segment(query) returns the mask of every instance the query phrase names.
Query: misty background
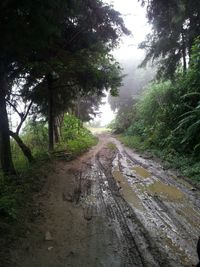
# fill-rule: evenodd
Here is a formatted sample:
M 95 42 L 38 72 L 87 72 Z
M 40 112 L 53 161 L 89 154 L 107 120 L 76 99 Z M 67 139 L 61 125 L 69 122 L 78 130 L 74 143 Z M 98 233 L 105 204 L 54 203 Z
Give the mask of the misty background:
M 140 3 L 136 0 L 114 0 L 110 1 L 106 0 L 104 1 L 112 5 L 115 9 L 121 13 L 127 27 L 132 33 L 130 36 L 123 37 L 120 43 L 118 48 L 113 51 L 113 55 L 120 64 L 123 69 L 122 73 L 124 76 L 123 80 L 123 84 L 119 90 L 119 97 L 113 97 L 107 94 L 107 98 L 103 99 L 104 103 L 99 109 L 100 115 L 94 119 L 94 123 L 98 122 L 101 126 L 105 126 L 113 120 L 118 109 L 122 106 L 128 104 L 139 96 L 144 89 L 147 84 L 154 78 L 155 72 L 152 66 L 145 68 L 138 68 L 144 58 L 144 51 L 138 48 L 139 44 L 144 41 L 145 37 L 151 30 L 146 18 L 146 12 L 145 8 L 141 7 Z

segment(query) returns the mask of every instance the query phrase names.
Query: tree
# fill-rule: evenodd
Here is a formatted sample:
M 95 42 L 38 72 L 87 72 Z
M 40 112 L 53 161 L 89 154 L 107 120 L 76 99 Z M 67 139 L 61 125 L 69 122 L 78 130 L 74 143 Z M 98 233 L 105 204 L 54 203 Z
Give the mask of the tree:
M 12 91 L 12 85 L 14 80 L 19 78 L 23 75 L 30 86 L 31 96 L 35 99 L 35 92 L 38 85 L 46 82 L 48 86 L 53 82 L 48 83 L 50 75 L 68 73 L 67 77 L 72 75 L 67 65 L 69 64 L 68 55 L 72 55 L 78 51 L 88 50 L 95 53 L 99 51 L 109 52 L 113 47 L 117 45 L 119 38 L 123 33 L 128 33 L 121 18 L 119 13 L 114 10 L 108 5 L 99 0 L 94 1 L 90 0 L 85 1 L 79 0 L 70 1 L 64 0 L 52 1 L 43 1 L 23 0 L 21 1 L 11 1 L 0 4 L 0 29 L 1 33 L 0 54 L 0 59 L 1 63 L 0 70 L 0 110 L 1 114 L 0 121 L 0 151 L 1 163 L 4 173 L 13 173 L 14 171 L 11 155 L 9 133 L 9 127 L 6 106 L 6 100 Z M 55 90 L 57 99 L 63 97 L 64 91 Z M 68 89 L 73 85 L 73 79 L 70 79 L 67 84 Z M 52 140 L 53 126 L 49 131 Z M 51 115 L 50 122 L 54 118 Z M 70 90 L 66 90 L 69 94 Z
M 6 105 L 6 99 L 11 92 L 13 80 L 22 73 L 28 72 L 27 71 L 30 61 L 35 59 L 36 55 L 38 55 L 38 51 L 45 50 L 51 43 L 51 38 L 59 36 L 60 32 L 59 28 L 60 24 L 60 17 L 66 10 L 66 5 L 67 1 L 62 0 L 54 1 L 38 1 L 36 2 L 31 0 L 27 1 L 24 0 L 20 1 L 12 1 L 2 2 L 0 5 L 0 30 L 1 34 L 0 53 L 0 59 L 1 63 L 0 68 L 0 140 L 0 152 L 1 166 L 4 173 L 15 173 L 12 161 L 9 134 L 9 126 Z
M 155 74 L 155 70 L 151 68 L 147 68 L 143 69 L 139 68 L 138 67 L 140 61 L 139 60 L 135 62 L 128 60 L 125 61 L 121 63 L 123 68 L 122 73 L 124 74 L 123 78 L 123 82 L 120 88 L 119 89 L 119 94 L 116 96 L 109 95 L 109 96 L 108 100 L 112 110 L 117 111 L 124 107 L 127 109 L 128 105 L 131 110 L 132 108 L 133 103 L 137 100 L 139 96 L 144 89 L 147 84 L 154 78 Z
M 104 89 L 111 90 L 112 94 L 117 94 L 117 89 L 121 84 L 121 69 L 111 56 L 108 56 L 105 50 L 98 51 L 99 47 L 95 53 L 85 49 L 72 54 L 68 59 L 68 63 L 67 68 L 60 68 L 62 69 L 55 68 L 58 78 L 54 79 L 48 77 L 48 79 L 44 79 L 38 84 L 30 90 L 30 86 L 28 86 L 29 93 L 27 94 L 26 85 L 24 93 L 38 106 L 37 114 L 43 114 L 47 119 L 51 116 L 50 120 L 51 127 L 49 127 L 50 133 L 51 135 L 49 139 L 51 143 L 49 148 L 53 150 L 54 134 L 55 127 L 53 127 L 55 119 L 65 112 L 72 110 L 80 117 L 80 111 L 82 115 L 81 119 L 86 120 L 90 119 L 90 113 L 94 113 L 93 107 L 98 107 L 102 97 Z M 49 106 L 51 106 L 51 114 L 49 114 Z M 91 101 L 96 97 L 95 101 Z M 50 101 L 52 105 L 49 105 Z M 77 66 L 77 61 L 79 65 Z
M 147 17 L 150 24 L 152 24 L 152 33 L 147 36 L 145 41 L 140 44 L 140 48 L 146 49 L 146 56 L 142 64 L 145 65 L 149 60 L 158 61 L 158 76 L 164 76 L 168 78 L 172 78 L 182 60 L 183 71 L 186 72 L 187 66 L 187 57 L 190 58 L 191 54 L 192 45 L 195 39 L 200 33 L 200 1 L 178 0 L 171 0 L 167 1 L 161 0 L 150 0 L 152 1 L 139 0 L 142 4 L 147 6 Z
M 26 145 L 20 137 L 20 131 L 27 117 L 28 116 L 33 103 L 32 101 L 23 102 L 20 96 L 18 94 L 17 89 L 14 94 L 10 95 L 9 99 L 6 99 L 7 104 L 9 105 L 12 111 L 14 111 L 14 113 L 18 115 L 20 121 L 16 127 L 16 129 L 14 132 L 11 128 L 9 131 L 10 136 L 14 139 L 19 146 L 22 151 L 24 155 L 30 163 L 34 161 L 31 151 Z M 22 103 L 23 103 L 24 107 L 23 111 L 22 112 L 19 108 Z
M 109 54 L 110 50 L 117 45 L 119 38 L 122 34 L 129 34 L 129 32 L 125 27 L 119 13 L 113 10 L 110 6 L 106 5 L 101 1 L 78 1 L 78 5 L 74 5 L 70 14 L 65 23 L 61 37 L 54 44 L 53 49 L 54 53 L 52 55 L 52 47 L 49 51 L 47 50 L 42 62 L 34 63 L 30 72 L 30 76 L 27 80 L 29 84 L 29 78 L 32 84 L 33 79 L 40 80 L 40 83 L 33 87 L 28 95 L 39 106 L 40 112 L 48 118 L 49 124 L 49 150 L 53 150 L 54 134 L 54 119 L 61 113 L 66 110 L 72 100 L 76 100 L 78 95 L 82 97 L 89 93 L 93 93 L 99 95 L 105 89 L 111 88 L 112 93 L 116 93 L 116 89 L 120 84 L 121 79 L 120 74 L 120 67 Z M 53 74 L 58 78 L 52 79 Z

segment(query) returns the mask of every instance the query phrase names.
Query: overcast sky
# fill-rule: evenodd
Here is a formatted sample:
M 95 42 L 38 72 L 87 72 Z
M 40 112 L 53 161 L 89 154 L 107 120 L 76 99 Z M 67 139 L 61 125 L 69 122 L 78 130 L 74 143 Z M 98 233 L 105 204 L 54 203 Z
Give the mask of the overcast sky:
M 145 9 L 141 7 L 140 3 L 138 3 L 138 0 L 105 0 L 103 1 L 112 5 L 113 5 L 114 9 L 120 12 L 123 16 L 124 21 L 126 26 L 132 33 L 132 35 L 127 37 L 123 37 L 119 48 L 112 52 L 113 53 L 118 62 L 123 62 L 127 60 L 134 61 L 144 57 L 143 51 L 138 48 L 138 44 L 144 40 L 146 35 L 150 31 L 150 27 L 147 22 L 145 15 Z M 110 108 L 109 104 L 107 102 L 105 105 L 101 106 L 100 110 L 102 113 L 100 119 L 103 125 L 108 124 L 114 117 L 114 115 Z
M 145 14 L 145 9 L 141 7 L 140 3 L 138 3 L 138 0 L 105 0 L 105 3 L 106 2 L 113 5 L 115 10 L 119 11 L 122 15 L 125 22 L 126 27 L 132 32 L 132 35 L 128 37 L 124 37 L 121 44 L 121 47 L 114 52 L 115 56 L 119 59 L 130 58 L 130 56 L 133 60 L 135 57 L 142 57 L 143 53 L 139 48 L 138 50 L 138 44 L 144 40 L 146 35 L 150 30 Z

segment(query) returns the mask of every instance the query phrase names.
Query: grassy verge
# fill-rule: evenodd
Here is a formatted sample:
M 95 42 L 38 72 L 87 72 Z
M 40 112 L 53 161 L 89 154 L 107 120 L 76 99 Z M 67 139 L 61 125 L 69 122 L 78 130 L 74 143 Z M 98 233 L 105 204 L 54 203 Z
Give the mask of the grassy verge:
M 150 148 L 143 142 L 139 136 L 128 136 L 120 135 L 118 137 L 121 142 L 127 146 L 133 149 L 135 149 L 141 152 L 147 151 L 153 155 L 161 159 L 163 162 L 165 168 L 172 168 L 177 170 L 181 173 L 180 174 L 190 179 L 194 182 L 200 184 L 200 163 L 199 158 L 195 157 L 191 155 L 182 155 L 174 151 L 165 149 Z
M 56 146 L 55 150 L 65 150 L 71 154 L 71 158 L 74 158 L 81 154 L 85 152 L 90 148 L 98 143 L 98 138 L 94 136 L 89 132 L 86 134 L 81 136 L 81 135 L 76 137 L 76 139 L 70 139 L 65 142 L 63 142 Z

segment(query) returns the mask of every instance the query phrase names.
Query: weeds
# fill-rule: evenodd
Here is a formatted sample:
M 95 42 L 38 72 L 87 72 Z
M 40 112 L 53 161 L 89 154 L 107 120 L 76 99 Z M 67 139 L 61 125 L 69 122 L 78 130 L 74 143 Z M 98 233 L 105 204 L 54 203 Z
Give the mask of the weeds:
M 119 140 L 127 146 L 133 149 L 140 150 L 140 151 L 144 151 L 146 148 L 146 146 L 144 142 L 142 142 L 142 139 L 138 136 L 129 136 L 121 135 L 117 138 L 119 138 Z
M 123 143 L 127 146 L 133 149 L 135 149 L 142 152 L 147 151 L 151 153 L 152 155 L 157 157 L 163 160 L 164 167 L 167 168 L 172 168 L 180 171 L 180 173 L 184 176 L 189 178 L 193 181 L 197 183 L 200 182 L 200 165 L 199 158 L 196 157 L 190 154 L 186 155 L 182 155 L 174 150 L 170 149 L 163 149 L 163 150 L 156 148 L 151 148 L 146 145 L 139 136 L 127 136 L 121 135 L 117 138 Z
M 28 200 L 28 194 L 35 188 L 37 179 L 35 179 L 35 174 L 42 165 L 46 165 L 50 155 L 47 152 L 47 146 L 48 142 L 47 129 L 45 122 L 29 122 L 26 126 L 21 137 L 27 145 L 32 151 L 33 155 L 36 160 L 35 164 L 30 164 L 24 156 L 22 152 L 13 139 L 11 143 L 14 164 L 18 174 L 17 177 L 7 177 L 0 173 L 0 218 L 6 217 L 4 218 L 11 220 L 17 220 L 20 216 L 18 213 L 21 205 L 23 207 Z M 84 152 L 97 143 L 97 138 L 92 135 L 86 128 L 82 127 L 80 121 L 75 117 L 71 115 L 65 115 L 62 131 L 62 137 L 60 142 L 55 146 L 55 150 L 66 150 L 70 155 L 69 160 Z

